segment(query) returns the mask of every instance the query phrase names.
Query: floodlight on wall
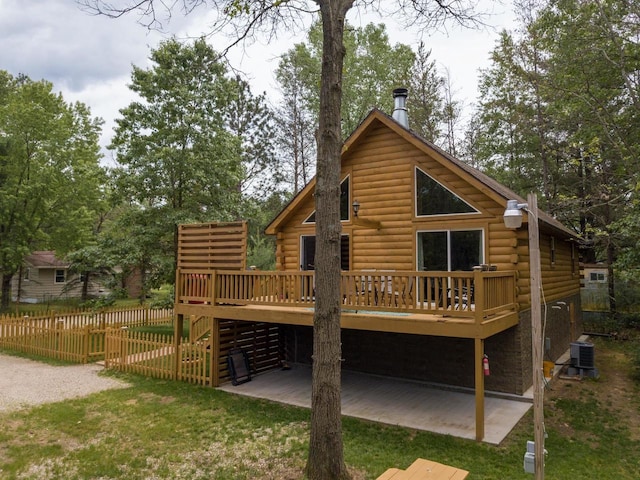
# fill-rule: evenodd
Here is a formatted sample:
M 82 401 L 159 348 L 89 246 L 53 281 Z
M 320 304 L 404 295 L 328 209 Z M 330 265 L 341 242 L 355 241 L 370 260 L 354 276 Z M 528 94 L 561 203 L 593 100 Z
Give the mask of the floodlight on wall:
M 352 206 L 355 218 L 356 217 L 358 217 L 358 213 L 360 208 L 360 203 L 356 200 L 353 201 Z
M 521 227 L 522 223 L 523 215 L 522 211 L 527 209 L 528 205 L 527 203 L 520 203 L 516 200 L 508 200 L 506 208 L 503 216 L 505 227 L 511 229 L 516 229 Z

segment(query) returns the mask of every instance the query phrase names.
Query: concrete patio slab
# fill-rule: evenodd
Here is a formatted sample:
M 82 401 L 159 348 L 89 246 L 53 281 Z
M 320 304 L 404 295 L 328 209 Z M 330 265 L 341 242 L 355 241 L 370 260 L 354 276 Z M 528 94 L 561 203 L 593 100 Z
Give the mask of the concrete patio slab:
M 473 391 L 462 391 L 436 387 L 422 383 L 347 371 L 342 371 L 342 413 L 347 416 L 475 440 L 475 397 Z M 282 403 L 310 408 L 311 398 L 311 368 L 297 365 L 289 370 L 277 370 L 256 376 L 249 382 L 236 386 L 226 384 L 218 388 L 224 391 L 247 396 L 267 399 Z M 485 436 L 483 442 L 499 445 L 532 405 L 530 397 L 493 396 L 489 394 L 485 396 Z

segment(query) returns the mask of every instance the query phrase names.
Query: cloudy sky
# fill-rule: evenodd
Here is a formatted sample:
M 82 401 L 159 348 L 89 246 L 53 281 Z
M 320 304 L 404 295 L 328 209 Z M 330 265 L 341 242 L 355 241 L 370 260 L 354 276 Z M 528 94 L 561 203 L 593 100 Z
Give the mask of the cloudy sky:
M 205 10 L 198 10 L 185 17 L 178 11 L 163 25 L 165 33 L 150 31 L 138 23 L 138 17 L 134 14 L 117 19 L 91 15 L 80 8 L 75 0 L 0 0 L 0 69 L 15 75 L 22 73 L 35 80 L 45 79 L 53 83 L 56 91 L 61 91 L 67 101 L 81 101 L 89 106 L 93 115 L 104 118 L 105 124 L 101 144 L 108 145 L 117 112 L 134 98 L 127 86 L 130 79 L 132 65 L 147 67 L 149 52 L 170 35 L 180 38 L 194 37 L 206 32 L 209 24 Z M 429 33 L 406 30 L 389 18 L 352 16 L 349 21 L 358 27 L 370 22 L 385 22 L 392 43 L 403 42 L 416 49 L 421 36 L 442 70 L 448 69 L 456 96 L 468 105 L 476 98 L 478 69 L 488 65 L 489 52 L 493 49 L 500 28 L 512 28 L 510 7 L 488 0 L 481 0 L 482 9 L 490 14 L 485 21 L 495 28 L 473 31 L 456 28 Z M 233 66 L 246 74 L 255 94 L 265 91 L 274 102 L 278 101 L 273 73 L 278 64 L 278 57 L 295 43 L 304 40 L 303 33 L 294 38 L 289 32 L 268 44 L 263 40 L 243 48 L 237 47 L 231 51 L 231 61 Z M 227 38 L 213 38 L 212 45 L 219 49 L 227 44 Z

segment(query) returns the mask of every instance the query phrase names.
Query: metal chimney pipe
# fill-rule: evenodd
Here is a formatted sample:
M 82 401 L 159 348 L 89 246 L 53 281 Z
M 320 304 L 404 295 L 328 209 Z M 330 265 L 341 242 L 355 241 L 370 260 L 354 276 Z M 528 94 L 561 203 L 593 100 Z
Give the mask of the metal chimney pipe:
M 406 108 L 406 101 L 408 94 L 408 88 L 397 88 L 393 90 L 394 104 L 394 110 L 392 114 L 392 118 L 400 124 L 406 128 L 409 128 L 408 120 L 408 116 Z

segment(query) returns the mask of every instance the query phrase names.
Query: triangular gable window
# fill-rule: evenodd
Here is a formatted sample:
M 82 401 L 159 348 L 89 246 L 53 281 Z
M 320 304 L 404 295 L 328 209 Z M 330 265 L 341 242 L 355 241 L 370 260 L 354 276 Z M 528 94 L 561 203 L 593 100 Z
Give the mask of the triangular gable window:
M 350 206 L 349 197 L 349 175 L 341 182 L 340 207 L 340 221 L 348 221 L 349 219 Z M 316 214 L 315 209 L 303 223 L 306 224 L 314 224 L 316 220 Z
M 418 168 L 416 168 L 416 216 L 424 216 L 475 213 L 479 213 L 477 210 L 427 174 Z

